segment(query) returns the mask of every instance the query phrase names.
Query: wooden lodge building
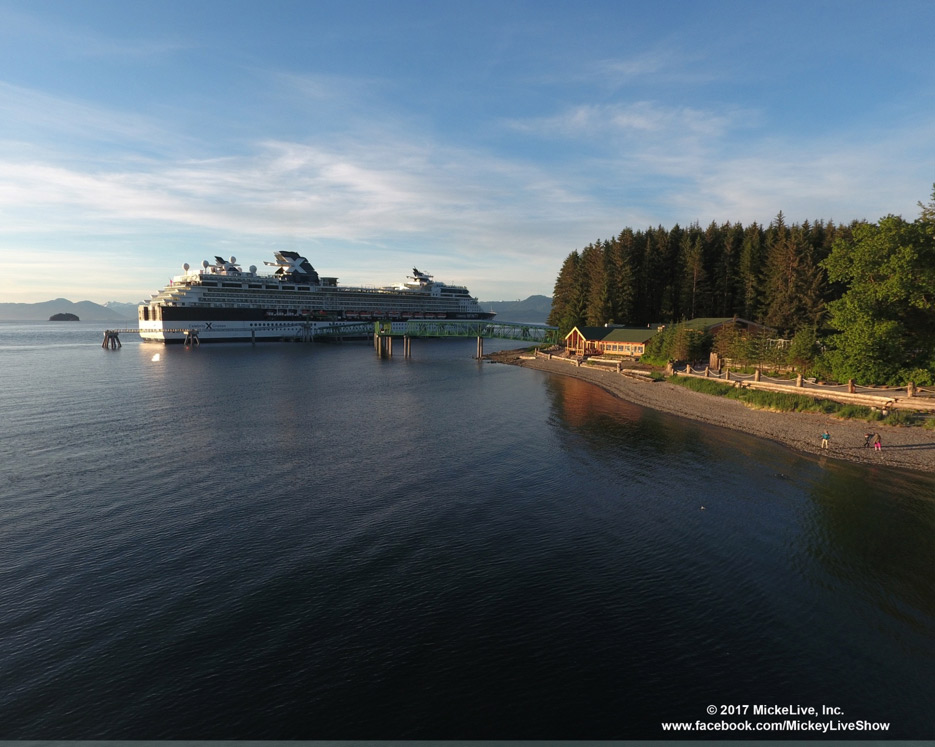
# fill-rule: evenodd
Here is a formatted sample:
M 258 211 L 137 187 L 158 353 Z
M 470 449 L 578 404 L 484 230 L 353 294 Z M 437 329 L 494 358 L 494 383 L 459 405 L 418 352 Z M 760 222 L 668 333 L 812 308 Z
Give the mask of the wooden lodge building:
M 587 356 L 608 354 L 638 358 L 643 354 L 646 345 L 662 327 L 623 328 L 611 326 L 599 327 L 579 327 L 575 326 L 565 337 L 566 351 L 583 357 Z
M 632 328 L 612 326 L 594 327 L 576 326 L 565 336 L 565 346 L 568 353 L 582 357 L 608 354 L 617 356 L 638 358 L 644 354 L 645 347 L 655 334 L 665 328 L 665 325 L 652 325 L 648 327 Z M 691 331 L 716 335 L 719 330 L 732 326 L 742 331 L 753 334 L 770 331 L 767 327 L 751 321 L 734 317 L 724 318 L 697 318 L 684 323 L 685 328 Z

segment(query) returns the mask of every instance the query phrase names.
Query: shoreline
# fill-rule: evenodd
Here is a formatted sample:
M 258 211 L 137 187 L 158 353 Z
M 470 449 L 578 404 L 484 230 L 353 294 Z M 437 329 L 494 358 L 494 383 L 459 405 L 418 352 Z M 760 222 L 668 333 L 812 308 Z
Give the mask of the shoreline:
M 524 357 L 524 351 L 512 350 L 485 356 L 491 361 L 572 377 L 591 382 L 618 397 L 634 404 L 681 417 L 742 432 L 777 442 L 802 453 L 857 463 L 907 469 L 927 473 L 935 473 L 935 431 L 918 427 L 884 425 L 865 421 L 840 419 L 826 414 L 779 412 L 752 409 L 738 401 L 703 394 L 666 382 L 644 382 L 615 372 L 583 366 L 576 367 L 566 362 Z M 871 431 L 882 434 L 882 451 L 864 447 L 865 434 Z M 825 428 L 831 435 L 830 449 L 820 449 L 820 434 Z

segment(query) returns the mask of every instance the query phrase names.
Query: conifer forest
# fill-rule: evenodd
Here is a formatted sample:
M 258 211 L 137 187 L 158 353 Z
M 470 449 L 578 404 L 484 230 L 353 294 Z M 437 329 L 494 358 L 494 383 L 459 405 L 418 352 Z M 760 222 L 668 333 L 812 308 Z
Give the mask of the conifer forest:
M 726 223 L 623 230 L 613 238 L 596 241 L 567 255 L 557 276 L 549 322 L 565 334 L 576 326 L 626 325 L 631 327 L 664 324 L 671 328 L 686 320 L 709 317 L 737 317 L 771 327 L 771 337 L 788 341 L 773 353 L 774 363 L 788 364 L 837 381 L 852 379 L 862 384 L 935 384 L 935 188 L 930 203 L 919 203 L 920 215 L 911 221 L 891 214 L 873 223 L 864 220 L 842 225 L 820 220 L 789 224 L 781 211 L 769 225 Z M 737 358 L 748 357 L 755 339 L 701 340 L 701 346 Z M 701 348 L 672 355 L 673 334 L 659 335 L 647 349 L 646 359 L 679 358 L 687 352 L 702 354 Z

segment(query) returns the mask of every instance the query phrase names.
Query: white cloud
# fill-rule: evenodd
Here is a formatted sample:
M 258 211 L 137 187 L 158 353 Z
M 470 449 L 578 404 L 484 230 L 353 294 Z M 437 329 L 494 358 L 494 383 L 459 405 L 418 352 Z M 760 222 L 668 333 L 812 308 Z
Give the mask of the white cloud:
M 0 81 L 0 137 L 4 137 L 3 150 L 26 154 L 42 152 L 46 157 L 76 161 L 88 156 L 98 163 L 110 156 L 118 157 L 142 151 L 177 152 L 184 146 L 192 144 L 192 140 L 183 134 L 136 113 L 107 108 L 82 101 L 49 94 Z
M 666 142 L 679 142 L 700 137 L 712 139 L 723 137 L 735 129 L 748 127 L 754 116 L 751 112 L 737 108 L 709 111 L 686 106 L 670 106 L 651 101 L 637 101 L 629 103 L 607 104 L 584 104 L 570 108 L 555 116 L 511 121 L 509 125 L 526 134 L 546 138 L 564 138 L 588 140 L 599 136 L 606 137 L 640 138 L 651 143 Z
M 341 141 L 315 144 L 270 140 L 253 144 L 246 153 L 219 158 L 143 159 L 131 153 L 121 159 L 110 153 L 105 164 L 58 160 L 58 153 L 35 146 L 25 151 L 10 143 L 0 147 L 0 245 L 19 256 L 31 246 L 44 253 L 57 240 L 83 254 L 92 236 L 105 243 L 118 239 L 138 258 L 160 244 L 158 236 L 193 234 L 188 244 L 201 244 L 206 236 L 236 247 L 249 243 L 270 246 L 291 242 L 352 247 L 328 273 L 371 284 L 388 282 L 387 268 L 407 265 L 412 255 L 428 254 L 437 263 L 431 269 L 448 281 L 469 282 L 472 277 L 512 277 L 535 286 L 528 292 L 548 292 L 553 281 L 551 260 L 545 262 L 540 275 L 494 269 L 510 257 L 537 257 L 562 253 L 581 232 L 574 227 L 592 212 L 586 197 L 545 169 L 475 150 L 431 143 L 419 136 L 412 141 L 348 137 Z M 158 269 L 158 280 L 147 280 L 131 297 L 164 281 L 165 269 Z M 168 267 L 197 259 L 190 255 L 179 258 L 176 251 Z M 579 205 L 573 218 L 563 213 L 568 205 Z M 461 267 L 457 277 L 444 271 Z
M 689 56 L 686 51 L 687 46 L 670 40 L 626 57 L 616 58 L 606 58 L 599 61 L 589 70 L 588 78 L 597 82 L 616 87 L 638 84 L 682 82 L 695 84 L 714 79 L 714 76 L 704 71 L 703 62 L 697 55 Z
M 651 100 L 569 106 L 554 115 L 509 123 L 534 149 L 499 150 L 481 139 L 456 143 L 372 108 L 354 94 L 347 96 L 353 115 L 342 133 L 307 131 L 290 138 L 262 132 L 251 142 L 225 135 L 203 142 L 136 114 L 116 111 L 0 83 L 0 107 L 5 118 L 20 124 L 16 136 L 0 142 L 0 266 L 57 245 L 88 262 L 107 264 L 110 282 L 119 276 L 126 292 L 97 296 L 97 300 L 135 300 L 154 290 L 177 265 L 217 253 L 235 254 L 248 263 L 259 263 L 273 247 L 306 247 L 323 273 L 339 275 L 344 281 L 377 284 L 390 281 L 417 256 L 442 280 L 464 283 L 484 298 L 506 298 L 550 292 L 562 260 L 571 251 L 630 226 L 718 221 L 769 221 L 781 208 L 791 220 L 827 218 L 842 222 L 892 211 L 911 214 L 916 200 L 928 198 L 932 171 L 916 155 L 931 148 L 923 125 L 892 132 L 885 142 L 843 129 L 834 140 L 771 138 L 758 113 L 740 106 L 706 109 Z M 343 108 L 340 80 L 285 75 L 283 88 L 315 102 L 328 100 Z M 90 130 L 113 142 L 106 151 L 68 150 L 60 144 L 78 142 Z M 7 272 L 0 274 L 0 288 L 8 297 L 12 291 Z M 115 252 L 124 257 L 118 273 L 111 268 Z
M 771 138 L 746 143 L 733 150 L 725 149 L 701 164 L 690 188 L 671 192 L 672 205 L 677 209 L 712 218 L 743 222 L 770 221 L 781 209 L 790 222 L 820 219 L 846 223 L 856 219 L 876 220 L 888 213 L 901 214 L 909 220 L 917 216 L 916 202 L 929 194 L 932 178 L 932 163 L 915 157 L 930 145 L 930 127 L 911 126 L 892 131 L 886 139 L 871 138 L 859 132 L 842 133 L 839 138 L 790 141 L 784 138 Z

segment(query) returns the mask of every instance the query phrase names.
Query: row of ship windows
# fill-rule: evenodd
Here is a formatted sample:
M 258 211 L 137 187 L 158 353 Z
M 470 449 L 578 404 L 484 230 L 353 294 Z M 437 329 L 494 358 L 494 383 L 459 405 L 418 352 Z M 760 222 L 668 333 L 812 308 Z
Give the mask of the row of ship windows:
M 245 289 L 254 290 L 279 290 L 311 292 L 311 288 L 308 286 L 273 285 L 247 284 Z M 465 289 L 449 289 L 445 288 L 441 290 L 442 297 L 460 298 L 470 298 L 468 291 Z M 244 285 L 237 283 L 224 283 L 222 282 L 219 287 L 227 289 L 244 289 Z M 201 287 L 217 288 L 218 284 L 210 283 L 201 283 Z M 353 292 L 369 292 L 365 290 Z
M 209 296 L 204 297 L 204 302 L 225 305 L 238 305 L 254 307 L 258 305 L 276 307 L 283 301 L 275 298 L 265 298 L 247 295 L 230 293 L 213 293 Z M 298 299 L 303 306 L 308 308 L 353 309 L 354 305 L 353 301 L 348 299 L 340 299 L 346 303 L 339 305 L 333 303 L 325 305 L 320 299 Z M 382 304 L 383 308 L 398 309 L 423 308 L 430 311 L 437 304 L 413 304 L 411 300 L 407 301 L 401 299 Z
M 242 289 L 245 287 L 248 289 L 284 290 L 312 291 L 310 286 L 271 285 L 251 284 L 244 285 L 240 283 L 221 282 L 220 287 L 223 288 Z M 201 287 L 218 287 L 218 283 L 206 282 L 202 282 Z
M 199 287 L 212 288 L 263 290 L 272 290 L 276 291 L 283 290 L 290 291 L 311 292 L 312 288 L 308 286 L 258 284 L 252 283 L 245 284 L 233 282 L 221 282 L 220 284 L 212 282 L 202 282 Z M 372 289 L 365 288 L 349 289 L 334 288 L 337 293 L 383 293 L 384 291 L 376 288 Z M 440 290 L 443 295 L 449 295 L 468 296 L 468 289 L 444 288 Z M 316 288 L 315 292 L 320 292 L 320 288 Z

